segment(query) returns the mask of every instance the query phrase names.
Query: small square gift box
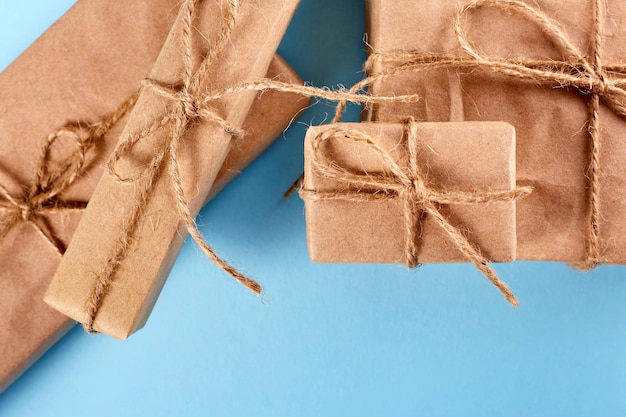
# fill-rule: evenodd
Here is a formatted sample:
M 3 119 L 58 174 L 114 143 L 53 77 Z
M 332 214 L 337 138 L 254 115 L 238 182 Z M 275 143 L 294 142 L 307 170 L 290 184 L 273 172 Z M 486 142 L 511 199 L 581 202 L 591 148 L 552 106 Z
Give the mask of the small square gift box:
M 418 123 L 411 119 L 403 123 L 341 123 L 309 128 L 305 142 L 305 173 L 301 195 L 306 205 L 307 237 L 311 259 L 315 262 L 342 263 L 402 263 L 414 268 L 420 263 L 471 262 L 492 281 L 512 304 L 517 305 L 517 301 L 505 284 L 500 281 L 488 262 L 508 262 L 516 259 L 516 199 L 532 192 L 528 187 L 517 188 L 515 174 L 515 132 L 512 126 L 503 122 Z

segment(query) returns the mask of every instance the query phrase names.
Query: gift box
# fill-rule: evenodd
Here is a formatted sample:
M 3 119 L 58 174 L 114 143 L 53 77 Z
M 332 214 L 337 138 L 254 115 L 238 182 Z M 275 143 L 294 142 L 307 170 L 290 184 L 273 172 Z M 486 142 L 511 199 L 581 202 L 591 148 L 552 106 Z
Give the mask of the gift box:
M 124 8 L 105 0 L 93 0 L 78 2 L 0 75 L 0 93 L 7 109 L 0 118 L 0 185 L 18 203 L 25 187 L 32 186 L 46 136 L 67 122 L 67 129 L 52 146 L 56 156 L 71 156 L 75 150 L 71 141 L 75 131 L 86 137 L 90 126 L 106 117 L 138 87 L 141 79 L 150 71 L 174 21 L 177 1 L 169 0 L 135 0 L 124 2 Z M 44 202 L 45 213 L 34 222 L 20 221 L 7 228 L 13 212 L 10 200 L 0 196 L 0 225 L 4 236 L 0 241 L 0 358 L 0 393 L 7 387 L 76 323 L 47 305 L 41 300 L 61 257 L 58 251 L 66 247 L 82 214 L 80 210 L 53 213 L 50 206 L 64 201 L 87 202 L 104 168 L 104 163 L 116 144 L 127 117 L 122 117 L 101 139 L 88 154 L 88 163 L 84 173 L 54 199 Z M 269 92 L 257 97 L 244 123 L 247 135 L 234 146 L 216 181 L 221 188 L 238 173 L 288 125 L 298 111 L 308 105 L 308 100 L 291 94 Z M 268 69 L 268 77 L 295 83 L 302 82 L 281 58 L 276 57 Z M 58 244 L 59 249 L 38 231 L 35 224 L 41 224 L 42 230 Z M 275 109 L 270 119 L 266 113 L 268 107 Z
M 265 73 L 298 2 L 293 0 L 253 1 L 243 3 L 214 1 L 184 3 L 123 133 L 121 141 L 111 159 L 108 173 L 103 175 L 80 222 L 72 241 L 43 299 L 55 309 L 84 324 L 85 328 L 123 339 L 144 325 L 188 231 L 198 241 L 205 252 L 253 290 L 258 291 L 258 285 L 224 264 L 206 244 L 201 241 L 193 220 L 206 198 L 229 149 L 233 137 L 241 134 L 240 127 L 255 95 L 253 90 L 228 94 L 229 88 L 260 79 Z
M 487 261 L 506 262 L 515 260 L 516 248 L 515 199 L 527 194 L 530 190 L 515 188 L 515 131 L 509 124 L 501 122 L 421 123 L 410 121 L 405 123 L 341 123 L 309 128 L 305 142 L 305 172 L 301 195 L 305 201 L 307 237 L 311 259 L 316 262 L 345 263 L 402 263 L 414 268 L 420 263 L 472 262 L 495 282 L 512 302 L 516 301 L 490 268 L 486 266 Z
M 425 1 L 418 6 L 412 0 L 372 0 L 367 3 L 369 41 L 372 51 L 368 65 L 372 81 L 372 94 L 419 93 L 423 99 L 417 104 L 393 103 L 369 107 L 366 120 L 395 121 L 410 115 L 424 121 L 507 121 L 515 127 L 517 134 L 517 183 L 533 186 L 533 195 L 519 201 L 517 209 L 517 259 L 563 261 L 575 263 L 582 267 L 591 267 L 597 263 L 626 263 L 626 221 L 622 213 L 626 212 L 626 148 L 624 144 L 624 67 L 621 63 L 626 55 L 626 5 L 616 1 L 546 1 L 491 0 Z

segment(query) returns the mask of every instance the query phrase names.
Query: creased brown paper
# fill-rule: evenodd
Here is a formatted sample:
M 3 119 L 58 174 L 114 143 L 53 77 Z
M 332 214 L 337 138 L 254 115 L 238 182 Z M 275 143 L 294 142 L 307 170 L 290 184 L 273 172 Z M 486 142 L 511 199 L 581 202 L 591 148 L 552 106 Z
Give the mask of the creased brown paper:
M 623 115 L 626 32 L 626 5 L 621 2 L 572 0 L 560 1 L 422 1 L 418 6 L 411 0 L 373 0 L 368 2 L 369 40 L 373 53 L 370 68 L 372 74 L 391 74 L 372 85 L 373 94 L 414 92 L 422 96 L 421 102 L 413 105 L 385 104 L 373 106 L 368 117 L 372 120 L 391 121 L 410 115 L 429 121 L 497 120 L 510 122 L 517 131 L 517 176 L 519 184 L 530 185 L 535 189 L 532 195 L 518 202 L 517 219 L 518 259 L 562 261 L 587 264 L 626 262 L 626 222 L 623 215 L 626 210 L 626 147 L 624 143 L 625 121 Z
M 312 260 L 322 262 L 375 263 L 404 263 L 413 268 L 422 263 L 467 261 L 472 263 L 500 290 L 508 301 L 517 307 L 518 301 L 489 265 L 489 261 L 512 261 L 515 257 L 515 200 L 528 194 L 531 190 L 515 188 L 515 132 L 510 125 L 500 122 L 418 123 L 410 119 L 401 124 L 384 123 L 334 124 L 308 129 L 305 147 L 305 178 L 300 194 L 306 202 L 307 234 Z

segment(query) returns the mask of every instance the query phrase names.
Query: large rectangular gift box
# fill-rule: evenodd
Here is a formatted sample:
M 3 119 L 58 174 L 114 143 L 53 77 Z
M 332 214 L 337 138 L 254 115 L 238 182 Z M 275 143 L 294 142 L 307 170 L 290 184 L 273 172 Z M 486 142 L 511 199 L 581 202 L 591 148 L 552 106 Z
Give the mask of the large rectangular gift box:
M 597 263 L 626 263 L 626 173 L 625 68 L 623 64 L 626 53 L 626 3 L 618 1 L 582 0 L 499 0 L 423 0 L 368 0 L 368 41 L 371 47 L 369 74 L 376 77 L 370 89 L 373 94 L 421 94 L 422 100 L 414 104 L 386 103 L 370 107 L 366 119 L 376 121 L 395 121 L 410 115 L 421 121 L 507 121 L 515 127 L 517 134 L 517 183 L 534 187 L 533 194 L 517 203 L 517 259 L 564 261 L 590 267 Z
M 32 189 L 42 147 L 48 135 L 64 124 L 69 128 L 53 146 L 54 153 L 67 156 L 74 152 L 71 132 L 80 131 L 84 137 L 93 124 L 105 118 L 139 87 L 140 80 L 148 74 L 170 30 L 176 15 L 179 0 L 128 0 L 123 5 L 104 0 L 81 0 L 74 6 L 0 75 L 0 98 L 4 107 L 0 120 L 0 185 L 16 205 L 2 195 L 0 199 L 0 224 L 3 234 L 0 245 L 0 392 L 5 389 L 69 329 L 75 322 L 46 305 L 41 299 L 61 258 L 59 251 L 38 232 L 37 225 L 50 232 L 61 249 L 67 246 L 81 216 L 82 211 L 53 212 L 52 207 L 64 201 L 87 202 L 103 171 L 103 163 L 116 145 L 127 117 L 123 117 L 88 151 L 86 171 L 55 198 L 40 202 L 41 213 L 15 222 L 13 217 L 18 211 L 27 213 L 24 189 Z M 235 143 L 216 181 L 211 197 L 239 172 L 273 140 L 289 123 L 297 112 L 308 105 L 308 100 L 289 94 L 269 91 L 255 99 L 244 125 L 246 136 Z M 268 69 L 268 77 L 295 83 L 302 82 L 283 60 L 276 57 Z M 268 107 L 274 110 L 268 115 Z
M 59 311 L 84 324 L 87 329 L 123 339 L 144 325 L 185 238 L 187 231 L 197 232 L 193 219 L 205 201 L 233 140 L 238 133 L 255 96 L 254 90 L 232 93 L 228 90 L 260 79 L 264 76 L 297 5 L 298 0 L 250 0 L 242 3 L 221 1 L 200 1 L 194 9 L 192 1 L 184 3 L 174 25 L 124 130 L 121 140 L 111 159 L 111 170 L 101 178 L 68 248 L 43 299 Z M 258 292 L 258 285 L 223 265 L 231 273 Z M 203 242 L 201 246 L 210 257 L 216 254 Z

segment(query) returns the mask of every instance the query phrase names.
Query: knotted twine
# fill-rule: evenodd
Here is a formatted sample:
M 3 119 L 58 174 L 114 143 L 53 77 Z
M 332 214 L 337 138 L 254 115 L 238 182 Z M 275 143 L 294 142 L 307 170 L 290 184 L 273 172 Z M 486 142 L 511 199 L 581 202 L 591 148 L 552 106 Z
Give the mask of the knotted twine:
M 408 95 L 388 97 L 373 97 L 359 92 L 360 90 L 338 91 L 286 83 L 268 79 L 236 85 L 216 92 L 206 92 L 209 70 L 229 41 L 237 20 L 241 2 L 237 0 L 228 0 L 221 30 L 216 40 L 211 43 L 208 53 L 195 72 L 193 63 L 194 51 L 192 40 L 193 20 L 197 5 L 202 0 L 186 0 L 181 9 L 182 29 L 182 57 L 184 73 L 177 89 L 153 79 L 145 79 L 142 86 L 173 102 L 171 107 L 142 130 L 123 138 L 109 160 L 108 172 L 118 183 L 132 183 L 143 182 L 136 203 L 127 219 L 124 234 L 117 239 L 113 253 L 109 259 L 103 272 L 99 274 L 93 290 L 86 303 L 86 320 L 83 327 L 89 332 L 94 332 L 93 324 L 99 309 L 120 265 L 131 249 L 131 236 L 136 232 L 153 188 L 167 164 L 172 193 L 176 201 L 176 209 L 185 228 L 207 257 L 228 274 L 258 296 L 263 289 L 257 282 L 241 273 L 221 258 L 203 238 L 191 213 L 190 204 L 184 192 L 178 150 L 190 125 L 200 121 L 214 124 L 234 138 L 242 137 L 243 133 L 239 128 L 230 124 L 212 108 L 212 103 L 228 95 L 254 91 L 275 90 L 335 101 L 366 103 L 403 102 L 415 102 L 420 98 L 416 95 Z M 156 152 L 145 170 L 134 176 L 124 177 L 117 172 L 117 164 L 129 154 L 134 145 L 162 129 L 169 129 L 168 138 Z
M 418 155 L 418 125 L 412 117 L 404 123 L 406 140 L 405 149 L 408 156 L 408 166 L 402 166 L 370 136 L 361 132 L 348 130 L 340 127 L 323 131 L 313 139 L 311 146 L 311 163 L 313 168 L 326 178 L 338 181 L 345 185 L 342 190 L 325 192 L 301 188 L 299 192 L 303 199 L 311 201 L 336 200 L 357 202 L 386 201 L 398 200 L 402 202 L 405 221 L 405 257 L 407 266 L 411 268 L 418 266 L 418 245 L 420 225 L 424 214 L 431 216 L 465 257 L 496 286 L 508 302 L 515 306 L 519 305 L 518 301 L 505 283 L 501 281 L 487 259 L 473 243 L 441 213 L 440 205 L 459 204 L 483 205 L 493 202 L 513 201 L 531 193 L 532 187 L 518 187 L 512 190 L 502 191 L 479 190 L 469 191 L 446 189 L 437 189 L 427 183 L 427 179 L 420 168 L 420 155 Z M 324 145 L 332 140 L 344 140 L 352 144 L 359 143 L 364 145 L 382 161 L 383 170 L 381 174 L 353 172 L 332 159 L 324 149 Z
M 586 56 L 569 39 L 565 32 L 543 12 L 521 1 L 515 0 L 472 0 L 459 10 L 455 17 L 454 30 L 460 46 L 469 55 L 460 57 L 448 54 L 416 53 L 372 53 L 366 66 L 371 72 L 377 62 L 391 67 L 354 86 L 359 89 L 375 81 L 392 77 L 397 74 L 409 72 L 419 72 L 441 68 L 454 68 L 467 71 L 482 69 L 523 80 L 528 80 L 554 88 L 562 88 L 573 87 L 588 97 L 589 118 L 587 124 L 591 150 L 586 173 L 589 186 L 589 201 L 590 211 L 586 243 L 586 260 L 573 266 L 582 270 L 593 269 L 600 261 L 599 224 L 600 214 L 599 191 L 600 159 L 600 100 L 606 103 L 619 116 L 626 117 L 626 79 L 620 77 L 626 76 L 626 66 L 618 63 L 604 63 L 602 58 L 601 15 L 601 0 L 593 0 L 591 39 L 591 56 Z M 564 52 L 565 60 L 561 61 L 550 60 L 508 59 L 489 57 L 479 52 L 468 40 L 463 31 L 462 18 L 472 10 L 487 7 L 499 8 L 505 11 L 519 13 L 533 22 Z
M 100 122 L 90 126 L 82 127 L 77 124 L 64 126 L 49 134 L 45 139 L 36 166 L 34 178 L 27 186 L 24 193 L 18 196 L 12 194 L 4 185 L 0 184 L 0 239 L 4 239 L 15 226 L 24 223 L 31 225 L 38 235 L 42 237 L 54 251 L 61 256 L 65 251 L 64 245 L 41 220 L 52 214 L 66 212 L 77 212 L 85 209 L 87 202 L 77 201 L 66 201 L 60 195 L 66 190 L 84 173 L 88 160 L 89 153 L 108 132 L 134 105 L 137 99 L 138 94 L 133 94 L 127 99 L 109 116 Z M 56 142 L 63 139 L 70 140 L 75 146 L 75 150 L 63 159 L 53 163 L 52 158 L 52 150 Z

